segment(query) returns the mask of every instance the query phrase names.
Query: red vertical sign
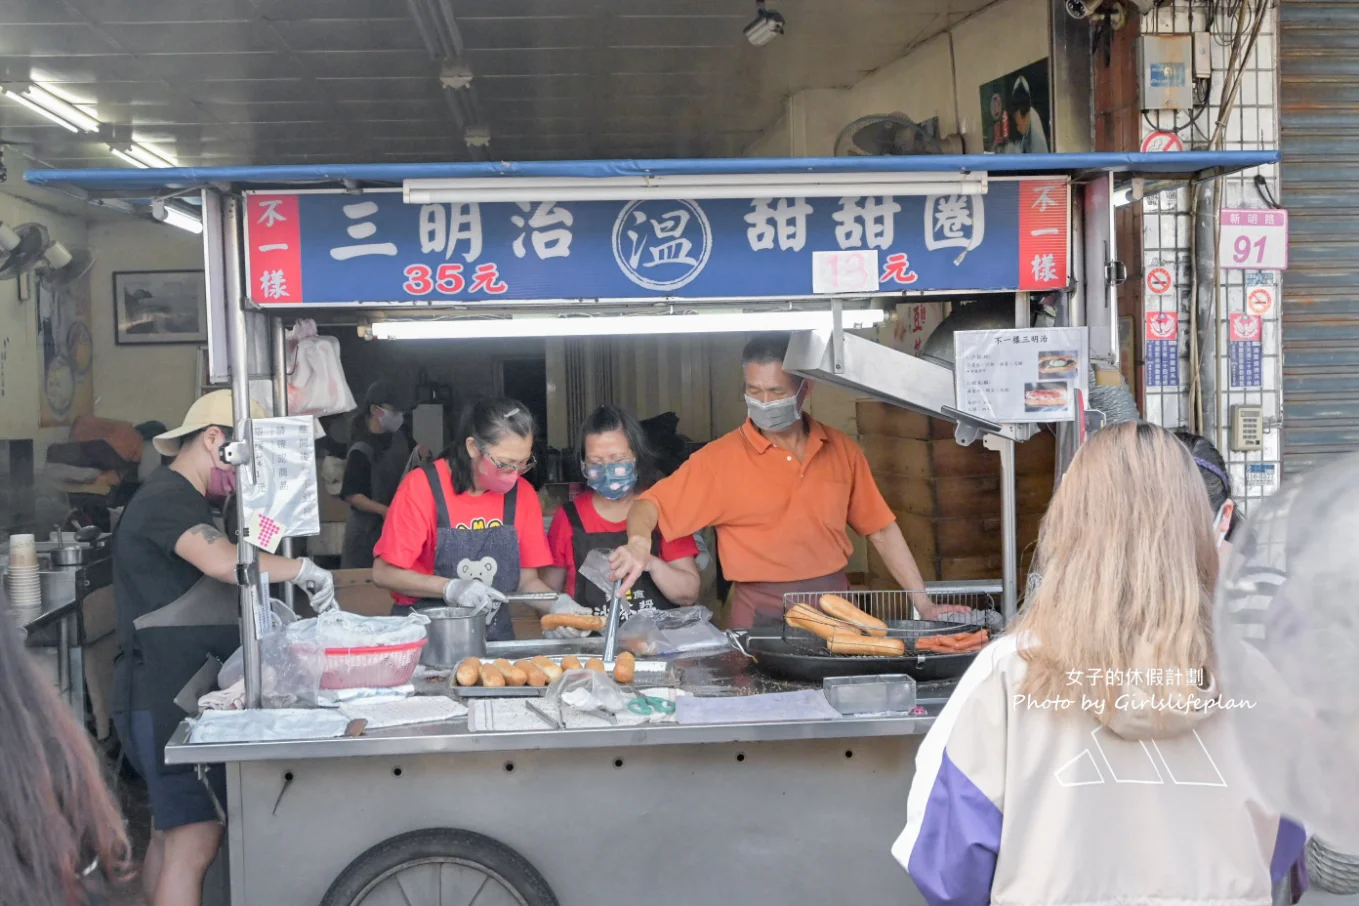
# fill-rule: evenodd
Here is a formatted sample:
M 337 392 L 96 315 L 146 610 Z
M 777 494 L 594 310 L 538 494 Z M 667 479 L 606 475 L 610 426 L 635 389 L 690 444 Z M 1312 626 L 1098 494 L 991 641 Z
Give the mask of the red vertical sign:
M 260 305 L 298 303 L 303 299 L 298 196 L 285 194 L 257 194 L 247 196 L 245 237 L 247 245 L 249 283 L 246 294 L 250 300 Z
M 1070 200 L 1069 183 L 1059 179 L 1025 179 L 1020 182 L 1019 203 L 1019 270 L 1017 287 L 1022 290 L 1041 291 L 1061 289 L 1067 285 L 1069 274 L 1069 234 Z

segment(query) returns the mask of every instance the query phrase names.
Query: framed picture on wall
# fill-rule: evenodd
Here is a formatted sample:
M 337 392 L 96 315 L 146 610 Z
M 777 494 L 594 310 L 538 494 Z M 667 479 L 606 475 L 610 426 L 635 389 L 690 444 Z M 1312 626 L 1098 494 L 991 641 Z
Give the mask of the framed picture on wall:
M 1045 58 L 980 86 L 983 150 L 988 153 L 1048 153 L 1055 150 L 1049 140 L 1051 125 L 1050 82 L 1050 60 Z
M 201 343 L 206 341 L 206 291 L 203 270 L 114 272 L 113 287 L 115 311 L 115 341 L 119 345 L 182 343 Z

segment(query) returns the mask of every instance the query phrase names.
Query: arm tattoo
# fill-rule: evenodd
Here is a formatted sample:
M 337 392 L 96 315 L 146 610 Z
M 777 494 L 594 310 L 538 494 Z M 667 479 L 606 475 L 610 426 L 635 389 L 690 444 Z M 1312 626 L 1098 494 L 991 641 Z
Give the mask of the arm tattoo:
M 225 540 L 226 536 L 214 527 L 207 524 L 199 524 L 188 530 L 203 538 L 207 543 L 213 543 L 219 540 Z

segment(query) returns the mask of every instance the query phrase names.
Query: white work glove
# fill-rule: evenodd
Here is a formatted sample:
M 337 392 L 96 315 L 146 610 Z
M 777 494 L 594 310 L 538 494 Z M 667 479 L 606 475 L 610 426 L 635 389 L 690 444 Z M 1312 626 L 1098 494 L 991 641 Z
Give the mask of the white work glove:
M 337 609 L 338 605 L 335 597 L 334 580 L 331 573 L 319 567 L 309 558 L 300 558 L 301 567 L 298 574 L 289 582 L 308 595 L 310 605 L 317 614 L 323 613 Z
M 566 594 L 559 594 L 548 610 L 549 614 L 574 614 L 589 615 L 593 613 L 589 608 L 583 607 Z M 546 630 L 543 634 L 545 638 L 562 639 L 572 639 L 586 637 L 590 632 L 569 627 L 562 627 L 554 630 Z
M 444 588 L 443 599 L 448 605 L 469 608 L 485 608 L 485 621 L 489 625 L 501 606 L 507 599 L 503 593 L 476 579 L 457 578 L 449 581 Z

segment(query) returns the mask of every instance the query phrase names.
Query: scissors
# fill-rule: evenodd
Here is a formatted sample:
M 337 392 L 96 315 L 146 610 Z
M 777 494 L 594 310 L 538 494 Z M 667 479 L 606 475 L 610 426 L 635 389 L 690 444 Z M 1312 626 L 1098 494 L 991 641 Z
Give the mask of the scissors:
M 628 710 L 635 714 L 646 716 L 657 714 L 674 714 L 676 709 L 674 703 L 666 699 L 644 695 L 640 695 L 628 703 Z

